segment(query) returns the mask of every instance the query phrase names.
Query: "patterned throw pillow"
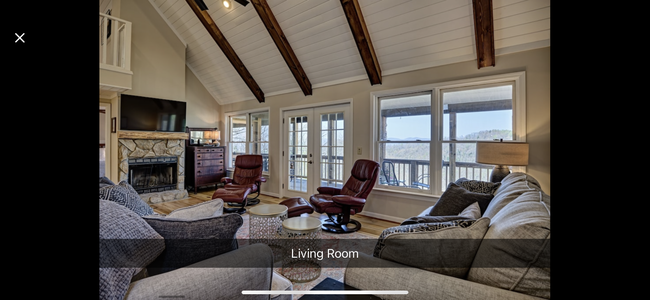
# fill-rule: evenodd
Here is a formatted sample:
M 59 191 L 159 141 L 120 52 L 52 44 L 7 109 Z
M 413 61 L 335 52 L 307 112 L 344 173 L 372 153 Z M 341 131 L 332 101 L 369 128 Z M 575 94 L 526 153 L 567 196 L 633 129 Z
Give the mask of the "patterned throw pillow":
M 422 223 L 392 227 L 383 231 L 379 238 L 374 250 L 373 256 L 406 265 L 463 279 L 467 274 L 478 249 L 490 223 L 490 218 L 481 218 L 477 220 L 459 220 L 437 223 Z
M 99 199 L 113 201 L 130 209 L 141 216 L 150 215 L 154 213 L 152 208 L 143 201 L 133 187 L 125 181 L 122 181 L 117 185 L 106 186 L 99 189 Z
M 501 182 L 496 183 L 483 181 L 474 180 L 470 180 L 466 178 L 459 178 L 455 183 L 460 186 L 472 192 L 478 193 L 489 194 L 494 194 L 501 184 Z

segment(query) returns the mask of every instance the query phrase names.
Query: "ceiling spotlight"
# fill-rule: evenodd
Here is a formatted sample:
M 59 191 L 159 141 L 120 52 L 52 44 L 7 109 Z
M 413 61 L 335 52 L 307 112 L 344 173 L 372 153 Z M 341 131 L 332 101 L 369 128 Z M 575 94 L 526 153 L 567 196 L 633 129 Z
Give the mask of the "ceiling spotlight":
M 232 7 L 232 2 L 229 0 L 223 0 L 222 2 L 223 6 L 227 9 L 231 9 Z

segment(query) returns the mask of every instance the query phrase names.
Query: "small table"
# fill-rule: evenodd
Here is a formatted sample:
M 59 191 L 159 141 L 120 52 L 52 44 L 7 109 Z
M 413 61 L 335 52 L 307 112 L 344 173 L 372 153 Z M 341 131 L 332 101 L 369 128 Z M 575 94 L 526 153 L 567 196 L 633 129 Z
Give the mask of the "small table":
M 282 222 L 282 236 L 285 240 L 282 269 L 281 271 L 284 276 L 293 282 L 306 282 L 314 280 L 320 276 L 321 269 L 317 255 L 314 254 L 320 250 L 321 234 L 321 220 L 311 217 L 295 217 L 287 219 Z
M 282 223 L 287 217 L 287 212 L 288 210 L 286 206 L 277 204 L 265 204 L 263 205 L 258 205 L 249 209 L 248 211 L 250 215 L 249 220 L 250 244 L 263 243 L 269 245 L 274 251 L 279 253 L 276 249 L 280 248 L 278 239 L 281 237 L 280 233 L 282 229 Z

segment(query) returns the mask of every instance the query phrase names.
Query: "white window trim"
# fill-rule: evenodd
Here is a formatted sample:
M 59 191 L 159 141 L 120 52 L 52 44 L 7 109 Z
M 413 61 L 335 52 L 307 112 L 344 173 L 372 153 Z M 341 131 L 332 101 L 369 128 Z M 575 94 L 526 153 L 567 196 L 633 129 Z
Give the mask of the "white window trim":
M 247 125 L 251 114 L 257 113 L 261 113 L 265 112 L 269 114 L 269 124 L 270 122 L 270 108 L 265 108 L 263 109 L 256 109 L 240 111 L 230 112 L 224 114 L 225 118 L 225 124 L 226 132 L 224 137 L 225 145 L 228 146 L 231 141 L 230 117 L 234 116 L 245 115 L 247 116 Z M 231 153 L 231 149 L 229 149 L 226 154 L 226 165 L 228 171 L 232 171 L 235 169 L 229 166 L 229 161 L 232 161 Z M 265 171 L 261 174 L 270 179 L 270 172 Z M 248 124 L 246 128 L 247 134 L 247 140 L 249 137 L 249 128 Z M 269 171 L 271 168 L 270 161 L 269 163 Z M 251 141 L 246 141 L 247 145 Z M 270 160 L 270 154 L 269 157 Z
M 371 114 L 371 134 L 370 145 L 372 160 L 379 161 L 379 143 L 376 143 L 379 135 L 379 98 L 426 91 L 431 91 L 432 99 L 432 114 L 431 131 L 432 135 L 430 151 L 430 169 L 435 171 L 435 180 L 431 181 L 431 190 L 417 190 L 395 187 L 384 187 L 377 184 L 374 189 L 380 192 L 396 193 L 413 196 L 420 200 L 430 200 L 439 197 L 438 191 L 442 189 L 440 180 L 442 169 L 442 162 L 436 157 L 442 157 L 443 127 L 443 118 L 438 118 L 442 113 L 443 107 L 441 91 L 445 89 L 461 88 L 500 83 L 513 81 L 515 101 L 513 103 L 513 141 L 526 142 L 526 71 L 517 72 L 435 83 L 430 84 L 375 92 L 370 92 Z M 526 166 L 521 167 L 513 167 L 513 171 L 526 172 Z

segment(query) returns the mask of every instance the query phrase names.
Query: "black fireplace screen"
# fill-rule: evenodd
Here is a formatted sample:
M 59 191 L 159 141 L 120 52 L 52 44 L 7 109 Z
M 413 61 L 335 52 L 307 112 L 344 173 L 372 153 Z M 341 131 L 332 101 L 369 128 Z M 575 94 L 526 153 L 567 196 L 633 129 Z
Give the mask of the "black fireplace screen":
M 165 191 L 170 190 L 175 190 L 177 187 L 177 157 L 154 157 L 150 158 L 145 158 L 129 159 L 129 175 L 128 177 L 129 183 L 139 194 Z

